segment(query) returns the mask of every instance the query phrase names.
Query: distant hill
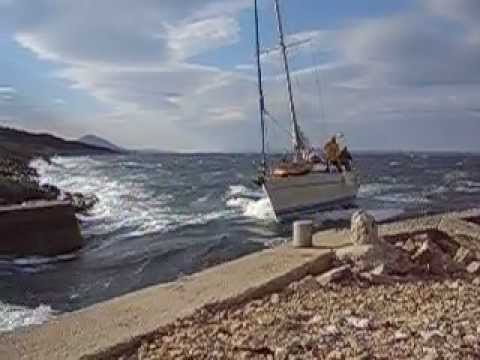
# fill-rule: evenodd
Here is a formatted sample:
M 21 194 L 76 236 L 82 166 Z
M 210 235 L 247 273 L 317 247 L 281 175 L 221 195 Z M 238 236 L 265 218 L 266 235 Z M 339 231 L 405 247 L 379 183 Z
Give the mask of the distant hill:
M 107 140 L 102 138 L 95 135 L 86 135 L 77 140 L 80 142 L 88 145 L 100 147 L 109 149 L 114 151 L 121 152 L 126 150 L 114 144 Z
M 105 147 L 91 145 L 76 141 L 69 141 L 49 134 L 37 133 L 32 133 L 25 131 L 4 127 L 0 127 L 0 157 L 2 154 L 22 160 L 27 160 L 36 157 L 50 157 L 56 155 L 74 155 L 97 154 L 109 154 L 117 152 Z

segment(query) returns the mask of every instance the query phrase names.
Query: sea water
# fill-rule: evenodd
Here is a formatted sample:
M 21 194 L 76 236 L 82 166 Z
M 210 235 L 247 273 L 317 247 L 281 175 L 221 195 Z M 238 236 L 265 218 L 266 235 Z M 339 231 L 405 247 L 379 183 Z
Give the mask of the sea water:
M 238 154 L 169 154 L 136 153 L 126 155 L 70 157 L 55 157 L 50 164 L 40 160 L 33 162 L 43 182 L 56 185 L 65 190 L 96 194 L 100 201 L 88 216 L 79 216 L 82 232 L 86 240 L 85 246 L 78 252 L 56 257 L 0 258 L 0 331 L 7 331 L 22 326 L 41 323 L 62 312 L 74 310 L 151 285 L 169 281 L 219 263 L 268 247 L 284 243 L 289 236 L 291 226 L 275 224 L 272 208 L 260 188 L 254 184 L 258 159 L 258 155 Z M 380 221 L 402 216 L 475 207 L 480 201 L 480 156 L 468 154 L 397 154 L 361 154 L 356 156 L 361 185 L 356 205 L 368 210 Z M 348 219 L 355 209 L 339 209 L 325 213 L 314 214 L 315 221 L 326 226 Z

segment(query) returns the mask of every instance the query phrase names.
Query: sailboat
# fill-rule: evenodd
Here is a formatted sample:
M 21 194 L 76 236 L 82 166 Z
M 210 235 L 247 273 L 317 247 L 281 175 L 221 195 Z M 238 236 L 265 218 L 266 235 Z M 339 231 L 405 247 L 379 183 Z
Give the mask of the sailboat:
M 262 142 L 262 159 L 257 182 L 262 186 L 271 203 L 277 221 L 284 221 L 294 219 L 305 213 L 321 211 L 352 203 L 356 196 L 359 187 L 355 171 L 349 164 L 345 170 L 332 172 L 327 165 L 327 171 L 314 160 L 319 156 L 312 156 L 313 150 L 309 144 L 308 138 L 302 130 L 297 118 L 286 46 L 279 0 L 274 0 L 274 5 L 284 72 L 289 101 L 290 117 L 292 128 L 292 150 L 288 158 L 277 164 L 268 162 L 265 147 L 265 118 L 268 113 L 265 107 L 265 100 L 263 87 L 259 22 L 258 0 L 254 0 L 256 45 L 256 57 L 258 80 L 259 108 Z M 339 170 L 343 169 L 339 165 Z

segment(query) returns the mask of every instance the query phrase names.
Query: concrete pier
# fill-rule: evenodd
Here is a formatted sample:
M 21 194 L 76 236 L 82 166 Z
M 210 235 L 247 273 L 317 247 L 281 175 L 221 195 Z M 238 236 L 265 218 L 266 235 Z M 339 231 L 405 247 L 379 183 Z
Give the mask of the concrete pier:
M 23 205 L 19 205 L 0 207 L 0 255 L 19 256 L 30 256 L 34 255 L 45 256 L 51 256 L 68 253 L 81 247 L 83 242 L 73 208 L 69 202 L 57 201 L 51 202 L 40 202 Z
M 21 329 L 0 336 L 0 359 L 62 360 L 73 359 L 99 359 L 126 348 L 142 337 L 152 333 L 160 326 L 170 323 L 176 319 L 189 315 L 199 308 L 208 304 L 217 304 L 225 306 L 257 298 L 282 289 L 290 283 L 301 279 L 307 275 L 318 275 L 330 268 L 333 254 L 330 250 L 320 249 L 294 249 L 289 246 L 276 249 L 266 250 L 201 272 L 178 282 L 150 287 L 76 312 L 64 315 L 43 325 Z

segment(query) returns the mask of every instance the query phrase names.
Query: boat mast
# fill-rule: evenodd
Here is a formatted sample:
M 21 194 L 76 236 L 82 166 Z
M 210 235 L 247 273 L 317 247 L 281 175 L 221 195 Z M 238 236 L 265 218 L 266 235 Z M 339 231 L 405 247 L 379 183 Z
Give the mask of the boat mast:
M 283 58 L 284 70 L 286 75 L 286 79 L 289 98 L 290 111 L 291 115 L 291 119 L 293 126 L 293 148 L 297 156 L 303 147 L 302 140 L 300 136 L 299 127 L 297 121 L 295 106 L 292 89 L 287 53 L 287 49 L 284 38 L 284 34 L 282 20 L 279 3 L 279 0 L 274 0 L 275 9 L 278 26 L 278 30 L 280 39 L 280 45 Z
M 256 45 L 256 51 L 257 71 L 258 81 L 259 103 L 259 108 L 261 128 L 262 150 L 262 171 L 266 171 L 266 164 L 265 141 L 265 123 L 264 119 L 265 111 L 265 106 L 263 89 L 262 76 L 262 71 L 260 57 L 260 44 L 259 27 L 258 4 L 258 0 L 254 0 L 255 14 L 255 23 Z

